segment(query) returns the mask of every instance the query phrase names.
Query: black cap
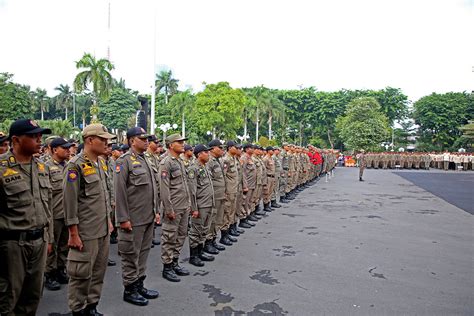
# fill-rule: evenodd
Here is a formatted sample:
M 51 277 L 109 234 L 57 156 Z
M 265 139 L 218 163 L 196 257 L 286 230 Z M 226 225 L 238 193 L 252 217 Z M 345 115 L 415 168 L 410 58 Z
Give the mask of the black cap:
M 121 148 L 120 145 L 116 144 L 112 144 L 112 148 L 113 152 L 115 150 L 123 151 L 122 150 Z
M 184 152 L 185 151 L 193 150 L 193 147 L 191 145 L 187 144 L 185 144 L 184 148 Z
M 45 134 L 51 134 L 51 130 L 47 128 L 42 128 L 38 125 L 36 121 L 29 119 L 20 119 L 14 122 L 13 122 L 11 126 L 10 125 L 9 138 L 13 136 L 19 136 L 27 134 L 34 134 L 38 133 Z
M 77 140 L 70 138 L 72 139 L 68 139 L 67 142 L 72 144 L 72 146 L 77 146 L 78 141 Z
M 269 146 L 264 149 L 267 151 L 271 151 L 275 149 L 271 146 Z
M 160 141 L 155 135 L 150 135 L 148 138 L 148 139 L 150 142 L 154 142 L 156 143 Z
M 0 132 L 0 143 L 2 143 L 7 140 L 8 140 L 8 135 L 6 135 L 2 132 Z
M 232 147 L 236 147 L 237 144 L 235 144 L 237 143 L 231 140 L 229 140 L 228 142 L 227 140 L 226 147 L 228 149 Z
M 222 147 L 222 144 L 220 140 L 219 139 L 215 139 L 213 140 L 210 142 L 209 142 L 208 146 L 209 148 L 216 147 Z
M 194 155 L 196 156 L 201 152 L 205 151 L 209 151 L 209 149 L 206 145 L 202 144 L 197 144 L 194 149 Z
M 58 137 L 51 141 L 50 146 L 51 148 L 55 148 L 59 146 L 63 148 L 67 149 L 73 146 L 75 144 L 67 142 L 64 138 L 60 137 Z
M 247 143 L 242 146 L 242 147 L 244 150 L 248 148 L 254 148 L 254 147 L 251 143 Z
M 128 139 L 135 136 L 142 138 L 147 138 L 151 135 L 146 134 L 146 131 L 141 127 L 133 127 L 128 130 L 126 135 Z
M 124 144 L 121 146 L 121 150 L 124 152 L 128 151 L 130 147 L 128 146 L 130 145 Z
M 241 150 L 243 146 L 240 144 L 236 144 L 235 147 L 240 150 L 240 148 Z

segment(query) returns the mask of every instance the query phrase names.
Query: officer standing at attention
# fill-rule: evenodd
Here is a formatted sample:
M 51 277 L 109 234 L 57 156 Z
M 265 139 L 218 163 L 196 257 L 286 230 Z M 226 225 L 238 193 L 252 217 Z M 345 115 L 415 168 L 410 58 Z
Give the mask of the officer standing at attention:
M 65 224 L 64 218 L 63 201 L 63 188 L 64 168 L 70 157 L 69 149 L 74 145 L 59 137 L 51 142 L 50 146 L 52 153 L 51 159 L 45 163 L 50 169 L 49 177 L 52 188 L 52 200 L 51 205 L 53 218 L 54 234 L 54 241 L 52 251 L 48 256 L 45 274 L 46 279 L 45 286 L 48 290 L 60 290 L 60 284 L 68 284 L 68 277 L 66 271 L 67 256 L 68 250 L 68 230 Z
M 214 196 L 214 191 L 210 173 L 206 165 L 209 160 L 209 150 L 205 145 L 199 144 L 194 148 L 194 153 L 197 158 L 189 168 L 188 173 L 190 182 L 192 207 L 191 226 L 189 233 L 190 257 L 189 263 L 196 266 L 201 267 L 205 265 L 202 261 L 213 261 L 214 257 L 203 252 L 205 242 L 210 226 L 212 210 L 215 205 Z
M 43 281 L 47 252 L 51 250 L 53 239 L 51 210 L 50 209 L 51 189 L 47 167 L 32 155 L 39 154 L 41 147 L 41 135 L 50 134 L 51 130 L 39 127 L 35 121 L 27 119 L 23 119 L 13 122 L 8 135 L 12 145 L 12 150 L 0 156 L 0 315 L 35 315 L 42 293 Z
M 269 146 L 265 150 L 266 154 L 263 159 L 263 161 L 265 168 L 267 178 L 267 182 L 263 189 L 263 193 L 264 211 L 268 212 L 272 211 L 270 204 L 275 184 L 275 180 L 276 172 L 275 165 L 273 157 L 274 152 L 273 151 L 273 147 Z
M 166 145 L 168 149 L 167 155 L 161 160 L 159 168 L 160 180 L 160 197 L 162 205 L 162 219 L 161 256 L 164 267 L 161 275 L 167 280 L 173 282 L 179 282 L 180 280 L 177 275 L 184 276 L 189 275 L 189 271 L 179 265 L 179 256 L 187 235 L 188 225 L 188 219 L 191 206 L 191 202 L 185 167 L 179 155 L 184 153 L 184 141 L 188 139 L 178 134 L 172 134 L 166 138 Z
M 144 281 L 146 277 L 146 265 L 153 238 L 154 222 L 159 222 L 160 218 L 157 201 L 158 195 L 155 175 L 153 171 L 153 167 L 144 154 L 148 146 L 148 136 L 142 127 L 133 127 L 127 131 L 127 137 L 130 148 L 128 152 L 124 154 L 116 161 L 115 178 L 114 182 L 116 203 L 115 202 L 116 219 L 120 226 L 118 233 L 118 248 L 122 263 L 122 278 L 125 289 L 123 296 L 124 301 L 140 306 L 148 305 L 148 299 L 156 299 L 159 295 L 158 291 L 149 290 L 144 287 Z
M 226 185 L 226 190 L 224 206 L 224 223 L 220 230 L 227 231 L 227 239 L 228 237 L 232 243 L 238 240 L 233 237 L 237 237 L 241 234 L 237 230 L 235 222 L 236 213 L 237 213 L 238 204 L 237 204 L 241 179 L 239 173 L 241 173 L 241 167 L 240 162 L 237 156 L 239 152 L 237 148 L 237 144 L 231 140 L 226 143 L 227 152 L 223 159 L 223 168 Z
M 359 181 L 364 181 L 363 178 L 363 174 L 366 166 L 365 155 L 365 151 L 362 149 L 357 157 L 359 166 Z
M 66 165 L 66 175 L 63 181 L 63 187 L 64 191 L 63 202 L 65 221 L 69 231 L 69 239 L 68 243 L 69 249 L 67 271 L 70 278 L 68 290 L 68 305 L 74 315 L 102 315 L 96 310 L 100 299 L 109 253 L 109 233 L 114 229 L 110 220 L 110 205 L 105 172 L 106 162 L 98 156 L 106 154 L 108 140 L 114 138 L 102 124 L 90 124 L 83 129 L 82 134 L 85 148 Z
M 211 222 L 211 226 L 207 238 L 208 242 L 212 242 L 212 246 L 219 251 L 225 250 L 225 247 L 217 244 L 216 239 L 219 231 L 224 223 L 224 206 L 226 186 L 222 165 L 220 159 L 224 154 L 220 140 L 214 139 L 208 144 L 211 156 L 208 165 L 211 174 L 212 182 L 214 187 L 215 201 L 215 217 L 213 214 L 213 219 Z M 221 230 L 221 237 L 219 241 L 220 243 L 228 246 L 232 246 L 232 241 L 227 238 L 227 231 Z

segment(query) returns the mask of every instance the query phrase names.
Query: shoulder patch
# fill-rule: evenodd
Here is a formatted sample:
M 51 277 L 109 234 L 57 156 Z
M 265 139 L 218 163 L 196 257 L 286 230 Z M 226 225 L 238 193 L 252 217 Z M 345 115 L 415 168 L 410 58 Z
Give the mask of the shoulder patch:
M 14 156 L 10 156 L 9 158 L 9 162 L 12 164 L 16 164 L 16 158 Z
M 115 168 L 116 173 L 120 173 L 121 169 L 122 169 L 122 165 L 121 164 L 117 164 Z
M 3 174 L 3 178 L 4 177 L 15 175 L 19 173 L 13 169 L 9 168 L 7 168 Z
M 190 179 L 194 179 L 195 177 L 195 171 L 192 169 L 190 169 L 188 173 L 188 175 Z
M 78 178 L 78 174 L 77 170 L 73 169 L 69 169 L 67 173 L 67 181 L 70 182 L 75 182 L 77 179 Z
M 168 176 L 168 172 L 165 170 L 164 169 L 161 173 L 161 177 L 162 179 L 166 179 Z

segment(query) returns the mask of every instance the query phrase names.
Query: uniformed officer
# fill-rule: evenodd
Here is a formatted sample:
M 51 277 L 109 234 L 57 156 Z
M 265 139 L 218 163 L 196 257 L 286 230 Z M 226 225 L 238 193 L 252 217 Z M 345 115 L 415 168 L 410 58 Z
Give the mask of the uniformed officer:
M 182 159 L 186 169 L 192 164 L 194 159 L 193 158 L 194 154 L 193 153 L 193 148 L 191 145 L 187 144 L 185 144 L 184 153 L 180 155 L 181 160 Z
M 104 171 L 105 171 L 107 188 L 108 195 L 108 199 L 110 206 L 110 217 L 112 225 L 114 225 L 114 229 L 110 234 L 110 244 L 118 244 L 117 237 L 117 231 L 115 227 L 115 198 L 114 181 L 115 165 L 115 161 L 111 157 L 113 144 L 109 142 L 107 145 L 107 149 L 105 154 L 99 156 L 104 160 L 105 164 Z M 109 258 L 107 265 L 110 266 L 116 266 L 116 262 Z
M 236 228 L 235 217 L 238 205 L 237 202 L 237 198 L 239 191 L 239 185 L 241 181 L 240 176 L 239 178 L 240 163 L 237 157 L 238 153 L 237 144 L 233 141 L 228 141 L 226 145 L 227 152 L 222 159 L 222 164 L 226 186 L 224 206 L 224 217 L 223 224 L 220 228 L 220 230 L 226 232 L 226 237 L 232 242 L 238 241 L 234 238 L 240 235 Z
M 265 156 L 263 157 L 263 161 L 265 168 L 267 180 L 263 188 L 263 194 L 264 212 L 271 212 L 272 210 L 270 204 L 275 184 L 275 176 L 276 172 L 275 165 L 273 158 L 273 147 L 269 146 L 265 150 Z
M 162 276 L 169 281 L 176 282 L 180 281 L 177 275 L 184 276 L 189 275 L 189 271 L 179 265 L 179 256 L 187 235 L 188 223 L 188 218 L 191 206 L 191 202 L 185 167 L 182 161 L 178 156 L 184 152 L 184 143 L 187 139 L 178 134 L 171 134 L 166 139 L 167 153 L 160 163 L 159 169 L 160 179 L 160 196 L 162 207 L 162 222 L 161 257 L 164 266 Z
M 280 148 L 276 147 L 274 149 L 274 153 L 272 157 L 275 167 L 275 182 L 274 187 L 271 198 L 271 207 L 274 208 L 279 208 L 282 206 L 281 205 L 277 203 L 280 198 L 280 182 L 282 171 L 282 162 L 280 156 Z
M 4 154 L 9 151 L 9 146 L 8 135 L 7 135 L 2 132 L 0 132 L 0 155 Z
M 365 168 L 365 163 L 366 165 L 365 158 L 365 151 L 362 149 L 357 157 L 359 166 L 359 181 L 364 181 L 363 179 L 363 175 Z
M 124 287 L 123 300 L 140 307 L 148 304 L 148 299 L 156 299 L 159 295 L 158 291 L 149 290 L 144 287 L 144 281 L 146 277 L 146 265 L 153 238 L 154 221 L 160 222 L 160 216 L 158 211 L 156 179 L 152 164 L 146 158 L 144 154 L 148 146 L 148 136 L 142 127 L 135 127 L 127 130 L 127 138 L 130 148 L 128 152 L 124 154 L 116 161 L 114 186 L 116 202 L 115 203 L 116 219 L 120 226 L 118 233 L 118 248 L 122 263 L 122 276 Z
M 202 144 L 197 144 L 194 149 L 194 153 L 196 159 L 189 168 L 188 172 L 191 191 L 192 212 L 191 223 L 189 234 L 190 256 L 189 263 L 199 267 L 205 266 L 202 261 L 213 261 L 214 257 L 203 252 L 204 246 L 208 232 L 210 228 L 212 212 L 215 205 L 214 194 L 214 190 L 210 173 L 206 164 L 209 160 L 209 148 Z
M 162 145 L 161 147 L 160 140 L 154 135 L 150 135 L 148 141 L 149 139 L 149 145 L 146 152 L 145 151 L 145 156 L 149 161 L 155 174 L 156 181 L 157 187 L 157 208 L 160 204 L 159 191 L 159 181 L 160 177 L 158 171 L 159 166 L 161 159 L 160 154 L 161 156 L 161 151 Z M 156 232 L 154 228 L 153 233 L 153 237 L 151 249 L 155 246 L 160 245 L 160 238 L 156 238 Z M 161 222 L 157 223 L 155 222 L 154 226 L 161 226 Z
M 211 222 L 211 226 L 207 238 L 207 242 L 212 244 L 213 247 L 220 251 L 225 250 L 225 247 L 217 244 L 216 240 L 219 230 L 221 231 L 221 236 L 219 243 L 228 246 L 232 246 L 232 241 L 227 237 L 228 232 L 221 229 L 224 223 L 224 206 L 226 187 L 224 173 L 220 159 L 224 154 L 221 141 L 217 139 L 213 139 L 208 145 L 211 157 L 208 163 L 208 167 L 210 172 L 214 189 L 215 203 L 215 207 Z
M 47 250 L 51 250 L 54 237 L 52 230 L 52 219 L 50 207 L 51 191 L 47 166 L 32 156 L 40 152 L 41 145 L 41 135 L 50 134 L 51 130 L 39 127 L 35 121 L 27 119 L 21 119 L 12 123 L 9 132 L 9 137 L 12 147 L 10 151 L 0 156 L 0 315 L 35 315 L 41 297 Z
M 255 226 L 254 222 L 259 220 L 253 216 L 253 205 L 252 203 L 257 181 L 257 173 L 255 164 L 252 158 L 254 151 L 254 146 L 248 143 L 243 145 L 244 154 L 242 158 L 243 182 L 243 201 L 244 209 L 246 217 L 240 221 L 239 227 L 248 228 L 247 226 Z
M 82 132 L 84 147 L 80 153 L 70 160 L 66 167 L 66 175 L 63 181 L 63 188 L 64 192 L 63 203 L 66 224 L 69 231 L 69 237 L 68 244 L 69 248 L 67 270 L 70 277 L 68 291 L 68 304 L 74 315 L 98 315 L 97 308 L 101 295 L 109 251 L 109 234 L 113 228 L 110 218 L 110 204 L 107 190 L 105 161 L 98 156 L 106 153 L 108 140 L 114 138 L 102 124 L 89 124 Z
M 48 256 L 45 274 L 46 279 L 45 286 L 48 290 L 60 290 L 60 284 L 68 284 L 68 277 L 66 271 L 67 256 L 68 250 L 68 231 L 64 221 L 63 198 L 63 189 L 64 167 L 70 157 L 69 149 L 74 145 L 69 143 L 64 139 L 59 137 L 53 140 L 50 145 L 52 152 L 52 157 L 46 164 L 50 169 L 49 177 L 52 188 L 52 198 L 51 205 L 53 218 L 54 236 L 54 241 L 52 251 Z

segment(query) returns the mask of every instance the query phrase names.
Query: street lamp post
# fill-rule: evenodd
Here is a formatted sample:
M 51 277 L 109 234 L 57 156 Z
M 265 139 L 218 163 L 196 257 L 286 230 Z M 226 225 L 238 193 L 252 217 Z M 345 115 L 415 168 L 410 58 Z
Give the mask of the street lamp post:
M 176 124 L 164 123 L 166 124 L 162 124 L 158 127 L 163 131 L 163 140 L 165 140 L 167 131 L 173 129 L 175 129 L 179 126 Z

